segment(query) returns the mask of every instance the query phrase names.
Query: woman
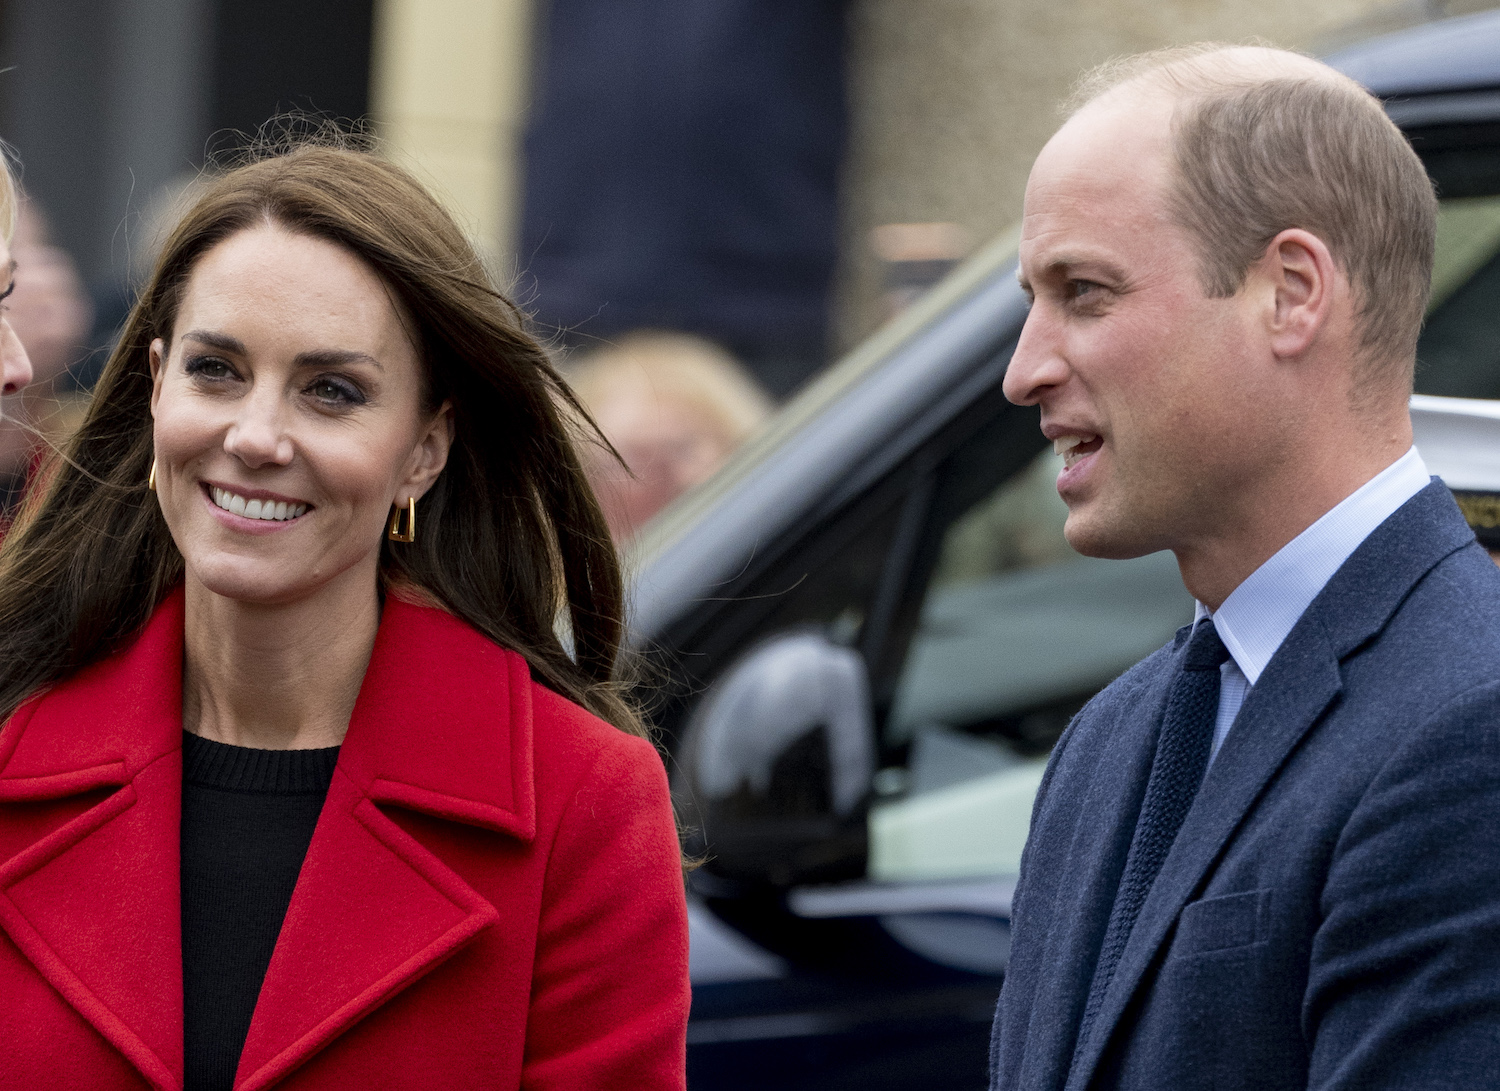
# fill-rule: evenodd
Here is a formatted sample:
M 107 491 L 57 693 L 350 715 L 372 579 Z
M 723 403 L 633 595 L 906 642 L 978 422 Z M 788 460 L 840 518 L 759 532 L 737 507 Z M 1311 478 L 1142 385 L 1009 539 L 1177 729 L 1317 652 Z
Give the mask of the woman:
M 16 709 L 0 736 L 0 1088 L 681 1087 L 687 1001 L 685 915 L 678 848 L 661 762 L 610 681 L 622 629 L 617 560 L 559 414 L 573 400 L 448 216 L 405 172 L 359 151 L 308 145 L 240 167 L 212 182 L 170 238 L 109 362 L 82 430 L 0 552 L 0 713 Z
M 19 217 L 18 193 L 10 168 L 5 146 L 0 141 L 0 301 L 8 298 L 14 290 L 17 269 L 10 247 Z M 18 393 L 32 381 L 32 368 L 26 351 L 6 316 L 5 304 L 0 302 L 0 417 L 4 412 L 4 398 Z

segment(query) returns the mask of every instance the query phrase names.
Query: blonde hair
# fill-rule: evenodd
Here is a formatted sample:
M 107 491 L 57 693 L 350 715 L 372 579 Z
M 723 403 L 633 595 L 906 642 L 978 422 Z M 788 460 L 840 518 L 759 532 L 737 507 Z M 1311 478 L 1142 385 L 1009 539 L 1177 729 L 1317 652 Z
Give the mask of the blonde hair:
M 569 384 L 582 403 L 591 410 L 620 389 L 647 387 L 655 394 L 684 402 L 699 410 L 732 445 L 738 445 L 759 427 L 772 410 L 772 403 L 729 353 L 710 342 L 694 335 L 667 331 L 643 330 L 629 333 L 568 363 L 565 372 Z
M 0 139 L 0 232 L 8 243 L 12 240 L 19 216 L 20 192 L 12 166 L 15 151 L 7 144 Z
M 1109 61 L 1084 77 L 1070 103 L 1076 110 L 1121 86 L 1134 85 L 1168 94 L 1176 103 L 1172 125 L 1172 150 L 1177 183 L 1168 198 L 1173 217 L 1198 244 L 1202 285 L 1209 296 L 1228 297 L 1239 291 L 1249 268 L 1279 232 L 1296 227 L 1320 237 L 1348 277 L 1357 300 L 1364 379 L 1382 387 L 1391 382 L 1409 394 L 1417 340 L 1430 291 L 1437 205 L 1433 187 L 1418 156 L 1376 98 L 1354 81 L 1300 54 L 1260 47 L 1251 50 L 1208 43 Z

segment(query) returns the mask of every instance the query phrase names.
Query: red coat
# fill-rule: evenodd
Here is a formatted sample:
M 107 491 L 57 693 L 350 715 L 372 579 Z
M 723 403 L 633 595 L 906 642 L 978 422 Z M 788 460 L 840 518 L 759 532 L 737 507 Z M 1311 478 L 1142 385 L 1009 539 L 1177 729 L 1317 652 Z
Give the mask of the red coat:
M 256 1007 L 235 1084 L 236 1089 L 682 1088 L 688 1002 L 686 916 L 676 837 L 662 764 L 649 743 L 621 733 L 531 680 L 525 663 L 443 612 L 390 599 L 329 791 Z M 184 1068 L 179 881 L 182 595 L 162 605 L 135 644 L 22 706 L 0 734 L 0 1090 L 180 1088 Z

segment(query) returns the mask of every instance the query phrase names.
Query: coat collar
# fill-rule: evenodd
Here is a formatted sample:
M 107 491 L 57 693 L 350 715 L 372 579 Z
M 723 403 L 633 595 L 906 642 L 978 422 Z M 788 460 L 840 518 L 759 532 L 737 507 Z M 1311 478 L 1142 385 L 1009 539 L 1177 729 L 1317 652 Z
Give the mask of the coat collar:
M 256 1010 L 235 1087 L 251 1089 L 274 1083 L 347 1027 L 458 949 L 496 919 L 494 907 L 380 809 L 392 805 L 529 841 L 535 836 L 530 676 L 523 658 L 498 647 L 448 613 L 390 596 L 386 602 L 377 639 L 334 775 Z M 43 976 L 158 1089 L 180 1089 L 183 1069 L 180 904 L 181 686 L 183 595 L 180 588 L 159 607 L 134 643 L 29 702 L 0 730 L 0 829 L 11 823 L 23 848 L 0 860 L 0 925 Z M 9 805 L 85 795 L 104 794 L 58 829 L 38 830 L 26 844 L 30 810 Z
M 1234 727 L 1214 761 L 1140 913 L 1107 992 L 1090 1038 L 1068 1077 L 1066 1091 L 1082 1091 L 1092 1078 L 1113 1032 L 1159 954 L 1175 920 L 1197 891 L 1242 819 L 1291 752 L 1342 690 L 1341 661 L 1378 635 L 1417 583 L 1442 560 L 1475 539 L 1447 488 L 1436 479 L 1381 524 L 1349 558 L 1310 605 L 1247 698 Z M 1171 662 L 1175 671 L 1185 643 L 1181 632 Z
M 535 832 L 529 673 L 521 656 L 501 649 L 449 613 L 392 595 L 386 602 L 372 655 L 339 759 L 339 767 L 375 799 L 530 840 Z M 0 802 L 56 799 L 101 787 L 123 785 L 156 760 L 180 750 L 183 593 L 180 588 L 161 603 L 137 640 L 122 652 L 93 665 L 22 707 L 0 733 Z
M 387 803 L 530 840 L 536 830 L 530 676 L 524 658 L 493 643 L 449 613 L 393 596 L 387 598 L 371 659 L 337 764 L 375 803 Z

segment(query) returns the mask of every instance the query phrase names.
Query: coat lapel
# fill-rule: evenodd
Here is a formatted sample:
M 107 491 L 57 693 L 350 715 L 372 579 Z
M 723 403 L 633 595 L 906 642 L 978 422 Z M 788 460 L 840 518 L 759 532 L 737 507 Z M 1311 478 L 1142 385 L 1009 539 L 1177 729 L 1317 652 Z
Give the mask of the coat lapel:
M 1341 661 L 1378 633 L 1416 583 L 1441 560 L 1474 539 L 1446 487 L 1435 480 L 1376 529 L 1333 577 L 1298 622 L 1251 691 L 1221 751 L 1213 763 L 1131 933 L 1085 1049 L 1067 1078 L 1067 1091 L 1086 1089 L 1131 999 L 1146 978 L 1182 910 L 1202 886 L 1234 832 L 1295 747 L 1342 691 Z
M 388 816 L 382 808 L 397 807 L 480 827 L 527 843 L 535 836 L 529 671 L 520 656 L 505 652 L 446 613 L 388 598 L 377 640 L 335 773 L 260 995 L 236 1079 L 237 1091 L 256 1091 L 278 1081 L 362 1018 L 460 949 L 497 920 L 496 908 Z
M 0 926 L 45 979 L 158 1090 L 181 1088 L 183 1068 L 179 863 L 182 604 L 180 593 L 164 603 L 128 652 L 98 663 L 19 710 L 0 734 L 0 828 L 8 848 L 0 854 Z M 80 797 L 81 812 L 55 829 L 31 826 L 37 803 Z M 25 845 L 29 830 L 38 836 Z

